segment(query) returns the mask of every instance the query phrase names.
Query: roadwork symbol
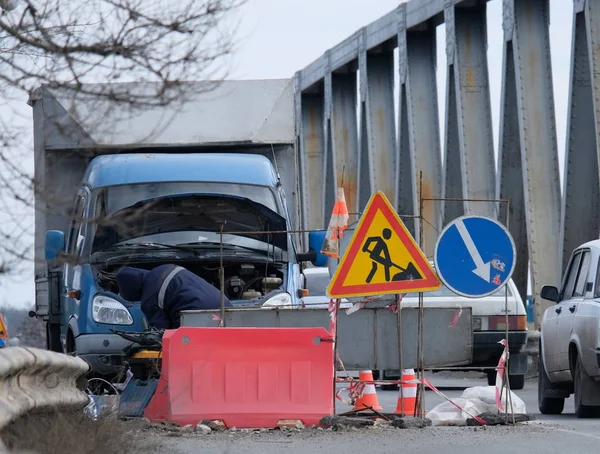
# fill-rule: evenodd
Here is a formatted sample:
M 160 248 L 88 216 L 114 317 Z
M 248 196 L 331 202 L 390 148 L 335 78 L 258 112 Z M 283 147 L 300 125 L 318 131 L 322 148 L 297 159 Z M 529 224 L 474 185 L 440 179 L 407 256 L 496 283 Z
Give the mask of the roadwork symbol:
M 328 295 L 333 298 L 426 291 L 438 289 L 441 284 L 436 274 L 393 208 L 382 192 L 377 192 L 372 196 L 332 279 L 328 289 Z

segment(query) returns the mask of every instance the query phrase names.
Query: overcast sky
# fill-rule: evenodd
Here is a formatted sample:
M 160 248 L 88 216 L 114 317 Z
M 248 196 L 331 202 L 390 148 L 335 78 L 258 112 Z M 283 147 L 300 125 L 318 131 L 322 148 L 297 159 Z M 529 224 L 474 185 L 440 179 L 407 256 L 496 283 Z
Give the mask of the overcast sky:
M 400 2 L 396 0 L 249 0 L 239 14 L 240 26 L 237 33 L 241 45 L 233 60 L 232 78 L 243 79 L 278 78 L 292 77 L 295 72 L 323 54 L 326 50 L 364 26 L 395 8 Z M 559 154 L 562 173 L 570 66 L 570 42 L 572 23 L 572 0 L 551 0 L 551 42 Z M 495 135 L 495 147 L 498 142 L 498 116 L 499 112 L 503 38 L 502 27 L 502 0 L 493 0 L 488 5 L 488 56 L 491 90 L 492 111 Z M 30 266 L 31 273 L 0 282 L 0 302 L 29 306 L 34 302 L 33 266 Z M 441 126 L 443 132 L 445 85 L 445 30 L 442 25 L 438 29 L 438 86 Z

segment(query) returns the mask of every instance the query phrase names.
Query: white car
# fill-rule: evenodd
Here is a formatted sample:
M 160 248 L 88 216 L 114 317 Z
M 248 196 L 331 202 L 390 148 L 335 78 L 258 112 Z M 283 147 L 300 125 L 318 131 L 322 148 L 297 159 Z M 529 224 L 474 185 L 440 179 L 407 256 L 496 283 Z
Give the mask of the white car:
M 483 367 L 493 367 L 497 365 L 503 350 L 503 346 L 497 343 L 505 337 L 506 322 L 505 311 L 507 306 L 508 312 L 508 338 L 510 358 L 509 365 L 509 382 L 511 389 L 518 390 L 523 388 L 527 369 L 527 357 L 522 351 L 527 343 L 527 319 L 525 306 L 512 279 L 504 287 L 494 294 L 481 298 L 468 298 L 457 295 L 443 285 L 439 290 L 424 292 L 424 307 L 443 307 L 462 308 L 471 307 L 473 322 L 473 362 L 469 365 L 464 366 L 476 371 Z M 418 294 L 410 293 L 403 296 L 402 307 L 419 307 Z M 398 379 L 398 371 L 383 371 L 383 379 Z M 489 385 L 494 385 L 496 374 L 495 370 L 486 370 Z
M 545 310 L 541 325 L 539 364 L 538 401 L 539 409 L 542 414 L 559 414 L 563 411 L 565 399 L 574 394 L 575 414 L 579 417 L 600 417 L 600 240 L 595 240 L 584 244 L 574 250 L 572 254 L 560 287 L 544 286 L 541 292 L 541 297 L 555 304 Z
M 304 276 L 304 288 L 308 290 L 308 296 L 302 297 L 302 304 L 307 308 L 327 308 L 330 300 L 326 293 L 330 280 L 329 269 L 326 267 L 312 267 L 310 268 L 305 268 L 303 272 Z M 343 298 L 339 308 L 348 308 L 353 305 Z
M 514 283 L 511 278 L 506 286 L 494 294 L 481 298 L 468 298 L 457 295 L 444 286 L 437 290 L 424 293 L 424 307 L 471 307 L 473 319 L 473 329 L 474 343 L 472 364 L 464 366 L 474 370 L 484 367 L 496 367 L 504 348 L 498 342 L 504 338 L 506 325 L 505 308 L 508 307 L 508 323 L 509 333 L 508 337 L 510 357 L 509 366 L 509 382 L 511 389 L 518 390 L 523 388 L 527 369 L 527 357 L 522 351 L 527 343 L 527 319 L 525 306 Z M 329 283 L 331 270 L 327 268 L 308 268 L 304 270 L 306 287 L 309 291 L 309 296 L 302 299 L 308 307 L 327 307 L 329 299 L 326 295 L 326 290 Z M 418 307 L 418 294 L 406 294 L 402 301 L 402 307 Z M 398 371 L 374 371 L 375 376 L 381 376 L 381 379 L 398 379 Z M 492 386 L 495 382 L 496 370 L 486 370 L 488 382 Z M 362 298 L 342 299 L 342 307 L 349 307 Z M 396 387 L 385 385 L 384 389 Z

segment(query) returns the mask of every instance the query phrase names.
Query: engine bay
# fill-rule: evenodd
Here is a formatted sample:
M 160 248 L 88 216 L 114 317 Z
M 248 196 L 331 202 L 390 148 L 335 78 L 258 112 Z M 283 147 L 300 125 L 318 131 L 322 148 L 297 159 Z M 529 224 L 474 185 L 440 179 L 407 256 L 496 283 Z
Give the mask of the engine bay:
M 263 296 L 282 287 L 284 280 L 284 273 L 274 263 L 227 263 L 223 264 L 224 272 L 224 292 L 229 301 L 244 300 L 249 301 Z M 103 289 L 116 293 L 120 292 L 116 281 L 116 275 L 121 266 L 128 266 L 150 270 L 166 263 L 162 262 L 145 262 L 141 263 L 130 263 L 118 265 L 113 265 L 99 269 L 97 273 L 98 282 Z M 169 262 L 183 267 L 201 277 L 218 289 L 220 289 L 219 271 L 220 267 L 218 262 L 187 262 L 175 261 Z

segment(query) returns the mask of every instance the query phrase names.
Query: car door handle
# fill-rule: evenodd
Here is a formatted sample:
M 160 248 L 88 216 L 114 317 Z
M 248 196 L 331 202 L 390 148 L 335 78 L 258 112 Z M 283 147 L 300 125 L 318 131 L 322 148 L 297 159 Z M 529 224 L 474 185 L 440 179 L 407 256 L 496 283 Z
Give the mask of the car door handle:
M 555 309 L 555 312 L 558 314 L 560 314 L 562 310 L 562 309 L 563 308 L 559 307 Z
M 569 307 L 569 311 L 573 313 L 575 312 L 576 307 L 574 304 L 573 306 Z

